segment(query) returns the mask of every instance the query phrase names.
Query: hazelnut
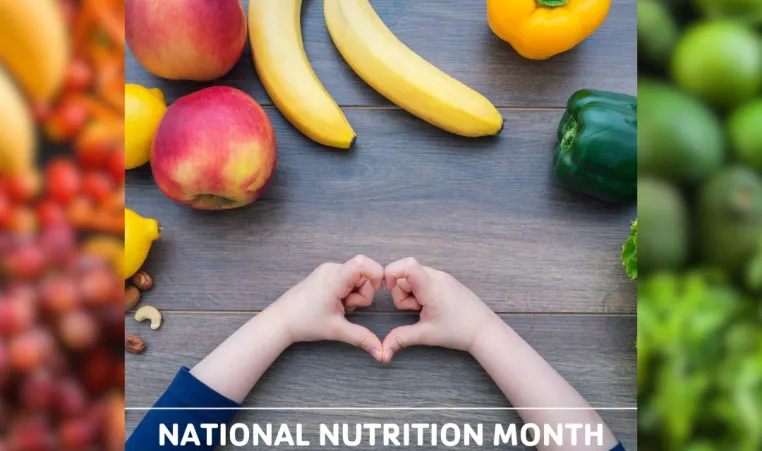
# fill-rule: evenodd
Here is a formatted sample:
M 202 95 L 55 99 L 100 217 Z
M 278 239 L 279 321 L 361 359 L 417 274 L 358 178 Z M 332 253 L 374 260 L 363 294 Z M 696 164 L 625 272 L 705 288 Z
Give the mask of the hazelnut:
M 125 350 L 131 353 L 135 354 L 139 354 L 144 352 L 146 348 L 145 342 L 137 336 L 133 334 L 129 334 L 125 336 Z
M 141 293 L 139 289 L 133 286 L 131 286 L 125 289 L 125 312 L 129 311 L 134 309 L 140 301 L 141 297 Z
M 153 281 L 151 276 L 147 272 L 143 271 L 138 271 L 131 279 L 133 283 L 139 290 L 143 291 L 147 291 L 153 289 Z

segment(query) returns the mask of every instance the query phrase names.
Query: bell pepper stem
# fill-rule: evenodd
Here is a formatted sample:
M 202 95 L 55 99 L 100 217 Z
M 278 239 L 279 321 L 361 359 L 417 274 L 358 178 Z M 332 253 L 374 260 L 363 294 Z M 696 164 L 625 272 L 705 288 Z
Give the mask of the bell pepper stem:
M 544 7 L 548 7 L 550 8 L 564 6 L 568 3 L 568 0 L 536 0 L 539 6 Z
M 563 153 L 569 153 L 578 133 L 578 123 L 575 119 L 571 119 L 571 123 L 567 131 L 564 135 L 561 141 L 560 146 Z

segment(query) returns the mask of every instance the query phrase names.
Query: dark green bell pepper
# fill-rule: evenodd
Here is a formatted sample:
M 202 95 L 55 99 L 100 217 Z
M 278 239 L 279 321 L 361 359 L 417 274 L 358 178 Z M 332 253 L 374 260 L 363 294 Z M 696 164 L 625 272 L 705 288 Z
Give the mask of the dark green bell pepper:
M 560 183 L 564 186 L 607 202 L 624 203 L 635 201 L 637 197 L 637 99 L 630 95 L 594 90 L 579 90 L 569 99 L 566 111 L 558 127 L 558 136 L 560 143 L 554 155 L 554 172 Z

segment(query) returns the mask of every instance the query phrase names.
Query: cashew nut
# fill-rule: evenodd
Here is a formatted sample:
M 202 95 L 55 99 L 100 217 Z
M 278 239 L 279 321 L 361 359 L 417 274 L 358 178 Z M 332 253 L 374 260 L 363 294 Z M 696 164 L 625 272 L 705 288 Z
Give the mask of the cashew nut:
M 135 316 L 135 321 L 141 322 L 147 319 L 151 320 L 151 329 L 157 329 L 161 326 L 162 322 L 162 316 L 158 309 L 150 305 L 146 305 L 141 307 L 136 311 Z

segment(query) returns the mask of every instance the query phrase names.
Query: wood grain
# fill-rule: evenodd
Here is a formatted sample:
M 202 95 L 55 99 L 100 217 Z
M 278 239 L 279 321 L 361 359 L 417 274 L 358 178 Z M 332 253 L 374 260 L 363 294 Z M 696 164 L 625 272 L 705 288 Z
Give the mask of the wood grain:
M 510 405 L 488 376 L 471 357 L 464 353 L 438 348 L 409 348 L 398 354 L 391 365 L 379 365 L 362 351 L 340 343 L 319 342 L 292 346 L 271 367 L 244 404 L 259 407 L 429 407 L 438 406 L 461 407 L 504 407 Z M 627 407 L 636 405 L 636 318 L 632 316 L 578 316 L 511 315 L 502 317 L 595 407 Z M 150 331 L 146 325 L 127 320 L 127 332 L 141 335 L 149 346 L 144 355 L 127 355 L 127 380 L 132 382 L 126 387 L 127 407 L 148 407 L 159 397 L 181 366 L 192 366 L 251 317 L 245 314 L 167 313 L 161 331 Z M 263 412 L 249 411 L 240 413 L 238 420 L 245 422 L 304 423 L 313 431 L 319 422 L 404 422 L 507 423 L 520 421 L 514 412 L 507 411 L 387 412 L 354 411 L 345 412 L 309 411 Z M 604 411 L 602 416 L 628 449 L 636 449 L 636 413 L 632 411 Z M 406 315 L 354 315 L 349 318 L 383 336 L 395 327 L 413 322 L 416 318 Z M 130 433 L 142 417 L 143 411 L 129 411 L 127 417 L 127 429 Z
M 400 110 L 349 110 L 348 115 L 360 137 L 352 152 L 329 151 L 304 138 L 274 110 L 269 110 L 279 141 L 278 171 L 267 194 L 250 207 L 224 212 L 198 212 L 172 202 L 157 189 L 147 167 L 127 172 L 127 205 L 142 215 L 156 218 L 165 228 L 161 239 L 155 243 L 144 268 L 155 276 L 156 288 L 145 297 L 160 308 L 179 310 L 261 310 L 323 262 L 342 261 L 363 253 L 384 265 L 411 255 L 428 265 L 452 274 L 477 293 L 490 307 L 500 312 L 634 313 L 636 306 L 635 286 L 625 276 L 618 257 L 636 208 L 605 204 L 558 187 L 551 172 L 551 155 L 556 144 L 555 129 L 562 112 L 503 110 L 507 125 L 499 138 L 471 140 L 442 132 Z M 388 296 L 378 295 L 374 310 L 395 310 Z
M 373 0 L 373 6 L 387 25 L 405 44 L 445 72 L 482 93 L 500 107 L 563 107 L 572 92 L 582 88 L 592 88 L 632 93 L 636 91 L 636 0 L 615 0 L 606 21 L 600 29 L 575 49 L 545 61 L 533 61 L 522 58 L 506 43 L 497 38 L 487 26 L 485 0 Z M 304 0 L 302 26 L 306 51 L 316 73 L 328 90 L 340 105 L 389 105 L 388 101 L 374 91 L 352 71 L 335 48 L 326 29 L 321 0 Z M 144 71 L 128 50 L 126 61 L 127 82 L 162 88 L 170 101 L 209 85 L 195 82 L 174 82 L 156 78 Z M 256 76 L 248 48 L 233 70 L 222 79 L 211 83 L 234 86 L 247 92 L 264 104 L 272 103 Z

